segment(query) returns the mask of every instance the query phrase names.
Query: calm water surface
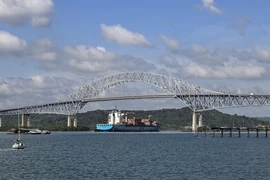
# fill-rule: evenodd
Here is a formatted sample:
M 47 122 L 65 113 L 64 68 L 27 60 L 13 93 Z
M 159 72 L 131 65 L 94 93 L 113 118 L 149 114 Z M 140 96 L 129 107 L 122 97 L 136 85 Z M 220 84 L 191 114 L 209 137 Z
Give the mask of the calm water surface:
M 183 180 L 210 179 L 221 180 L 226 179 L 257 179 L 270 179 L 270 137 L 264 138 L 262 133 L 258 139 L 254 135 L 248 139 L 243 134 L 241 138 L 235 137 L 229 138 L 195 137 L 190 133 L 169 132 L 149 133 L 106 133 L 84 132 L 54 132 L 49 135 L 22 135 L 22 141 L 26 144 L 27 148 L 23 150 L 12 150 L 11 147 L 17 136 L 4 133 L 0 133 L 0 179 L 42 179 L 46 180 L 57 179 L 69 180 L 92 179 L 98 179 L 102 180 L 111 179 L 137 179 L 141 180 L 164 179 L 174 180 L 183 179 Z

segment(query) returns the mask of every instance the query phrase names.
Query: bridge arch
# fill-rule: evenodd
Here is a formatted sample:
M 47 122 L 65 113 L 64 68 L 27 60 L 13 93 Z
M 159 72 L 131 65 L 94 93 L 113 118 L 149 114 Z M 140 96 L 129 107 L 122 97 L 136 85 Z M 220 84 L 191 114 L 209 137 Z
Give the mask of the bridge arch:
M 79 88 L 64 99 L 52 103 L 28 106 L 10 109 L 0 110 L 0 115 L 25 114 L 35 114 L 50 113 L 72 115 L 77 114 L 82 107 L 89 102 L 112 100 L 120 100 L 121 98 L 114 97 L 106 98 L 107 97 L 102 98 L 98 97 L 100 93 L 120 83 L 139 82 L 143 82 L 155 86 L 168 92 L 166 95 L 152 96 L 146 96 L 141 98 L 176 98 L 182 101 L 187 106 L 195 112 L 222 108 L 233 107 L 256 106 L 270 106 L 270 95 L 256 94 L 229 94 L 222 92 L 214 91 L 206 89 L 200 87 L 175 78 L 170 76 L 144 72 L 124 72 L 102 77 Z M 130 97 L 124 97 L 124 99 L 135 99 L 137 98 L 132 96 Z
M 102 77 L 79 88 L 79 89 L 68 95 L 69 96 L 61 101 L 75 101 L 94 98 L 104 91 L 108 89 L 121 83 L 137 82 L 141 82 L 150 84 L 166 91 L 174 97 L 175 97 L 182 101 L 189 107 L 194 110 L 196 110 L 195 104 L 189 101 L 185 100 L 187 98 L 183 98 L 180 96 L 196 95 L 211 94 L 215 95 L 216 94 L 222 94 L 224 93 L 201 88 L 198 86 L 170 76 L 152 73 L 142 72 L 124 72 L 122 73 L 118 73 Z

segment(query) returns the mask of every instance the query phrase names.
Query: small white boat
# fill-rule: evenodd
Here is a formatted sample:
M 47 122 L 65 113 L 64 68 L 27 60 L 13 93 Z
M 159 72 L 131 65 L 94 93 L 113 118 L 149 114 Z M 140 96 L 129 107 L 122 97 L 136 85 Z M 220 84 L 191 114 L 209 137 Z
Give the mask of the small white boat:
M 12 149 L 24 149 L 25 147 L 25 145 L 21 142 L 20 137 L 21 131 L 20 133 L 20 128 L 19 113 L 19 108 L 18 111 L 18 138 L 14 144 L 12 145 Z
M 30 134 L 41 134 L 42 132 L 42 131 L 38 129 L 35 129 L 31 130 L 27 133 Z
M 52 133 L 48 130 L 42 130 L 41 134 L 49 134 Z
M 12 149 L 24 149 L 25 147 L 26 146 L 22 143 L 21 143 L 20 139 L 16 139 L 18 140 L 13 144 Z

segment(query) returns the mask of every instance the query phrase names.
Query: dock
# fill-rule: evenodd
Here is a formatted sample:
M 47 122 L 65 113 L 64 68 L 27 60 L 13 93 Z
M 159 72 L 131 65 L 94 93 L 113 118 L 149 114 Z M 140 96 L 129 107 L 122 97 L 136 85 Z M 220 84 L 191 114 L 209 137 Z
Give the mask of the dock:
M 253 133 L 254 131 L 256 137 L 258 138 L 260 133 L 258 132 L 264 132 L 264 137 L 268 138 L 268 131 L 270 128 L 270 127 L 266 128 L 259 128 L 255 127 L 249 128 L 231 127 L 211 127 L 210 134 L 211 137 L 216 137 L 216 135 L 219 131 L 219 137 L 223 138 L 225 134 L 228 134 L 228 137 L 233 137 L 233 132 L 236 132 L 237 136 L 237 137 L 241 137 L 241 132 L 246 132 L 246 137 L 250 137 L 252 131 Z M 202 131 L 202 136 L 205 137 L 207 136 L 207 132 L 210 132 L 208 131 Z

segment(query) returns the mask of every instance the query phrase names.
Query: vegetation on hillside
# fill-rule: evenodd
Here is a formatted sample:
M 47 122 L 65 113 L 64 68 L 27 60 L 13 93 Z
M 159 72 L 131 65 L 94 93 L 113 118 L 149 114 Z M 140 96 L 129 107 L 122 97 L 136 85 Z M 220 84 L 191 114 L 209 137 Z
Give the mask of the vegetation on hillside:
M 46 114 L 38 115 L 34 115 L 34 114 L 30 116 L 31 128 L 47 129 L 53 131 L 81 131 L 94 130 L 97 123 L 106 123 L 110 110 L 95 110 L 77 114 L 78 126 L 77 128 L 71 127 L 67 127 L 67 116 L 63 115 Z M 158 120 L 161 124 L 161 130 L 183 130 L 185 126 L 191 126 L 192 120 L 192 111 L 186 107 L 181 109 L 164 109 L 156 110 L 140 111 L 122 110 L 122 112 L 130 112 L 134 112 L 136 118 L 142 118 L 146 119 L 151 114 L 151 120 Z M 256 118 L 252 118 L 244 116 L 232 115 L 222 113 L 216 110 L 202 112 L 203 121 L 203 125 L 211 127 L 219 127 L 223 126 L 232 127 L 232 126 L 239 127 L 254 127 L 258 125 L 268 125 L 269 121 L 260 120 Z M 2 131 L 6 131 L 17 127 L 17 116 L 2 116 L 2 126 L 0 129 Z M 27 120 L 27 115 L 25 118 L 25 123 Z M 130 113 L 130 116 L 135 116 L 131 113 Z

